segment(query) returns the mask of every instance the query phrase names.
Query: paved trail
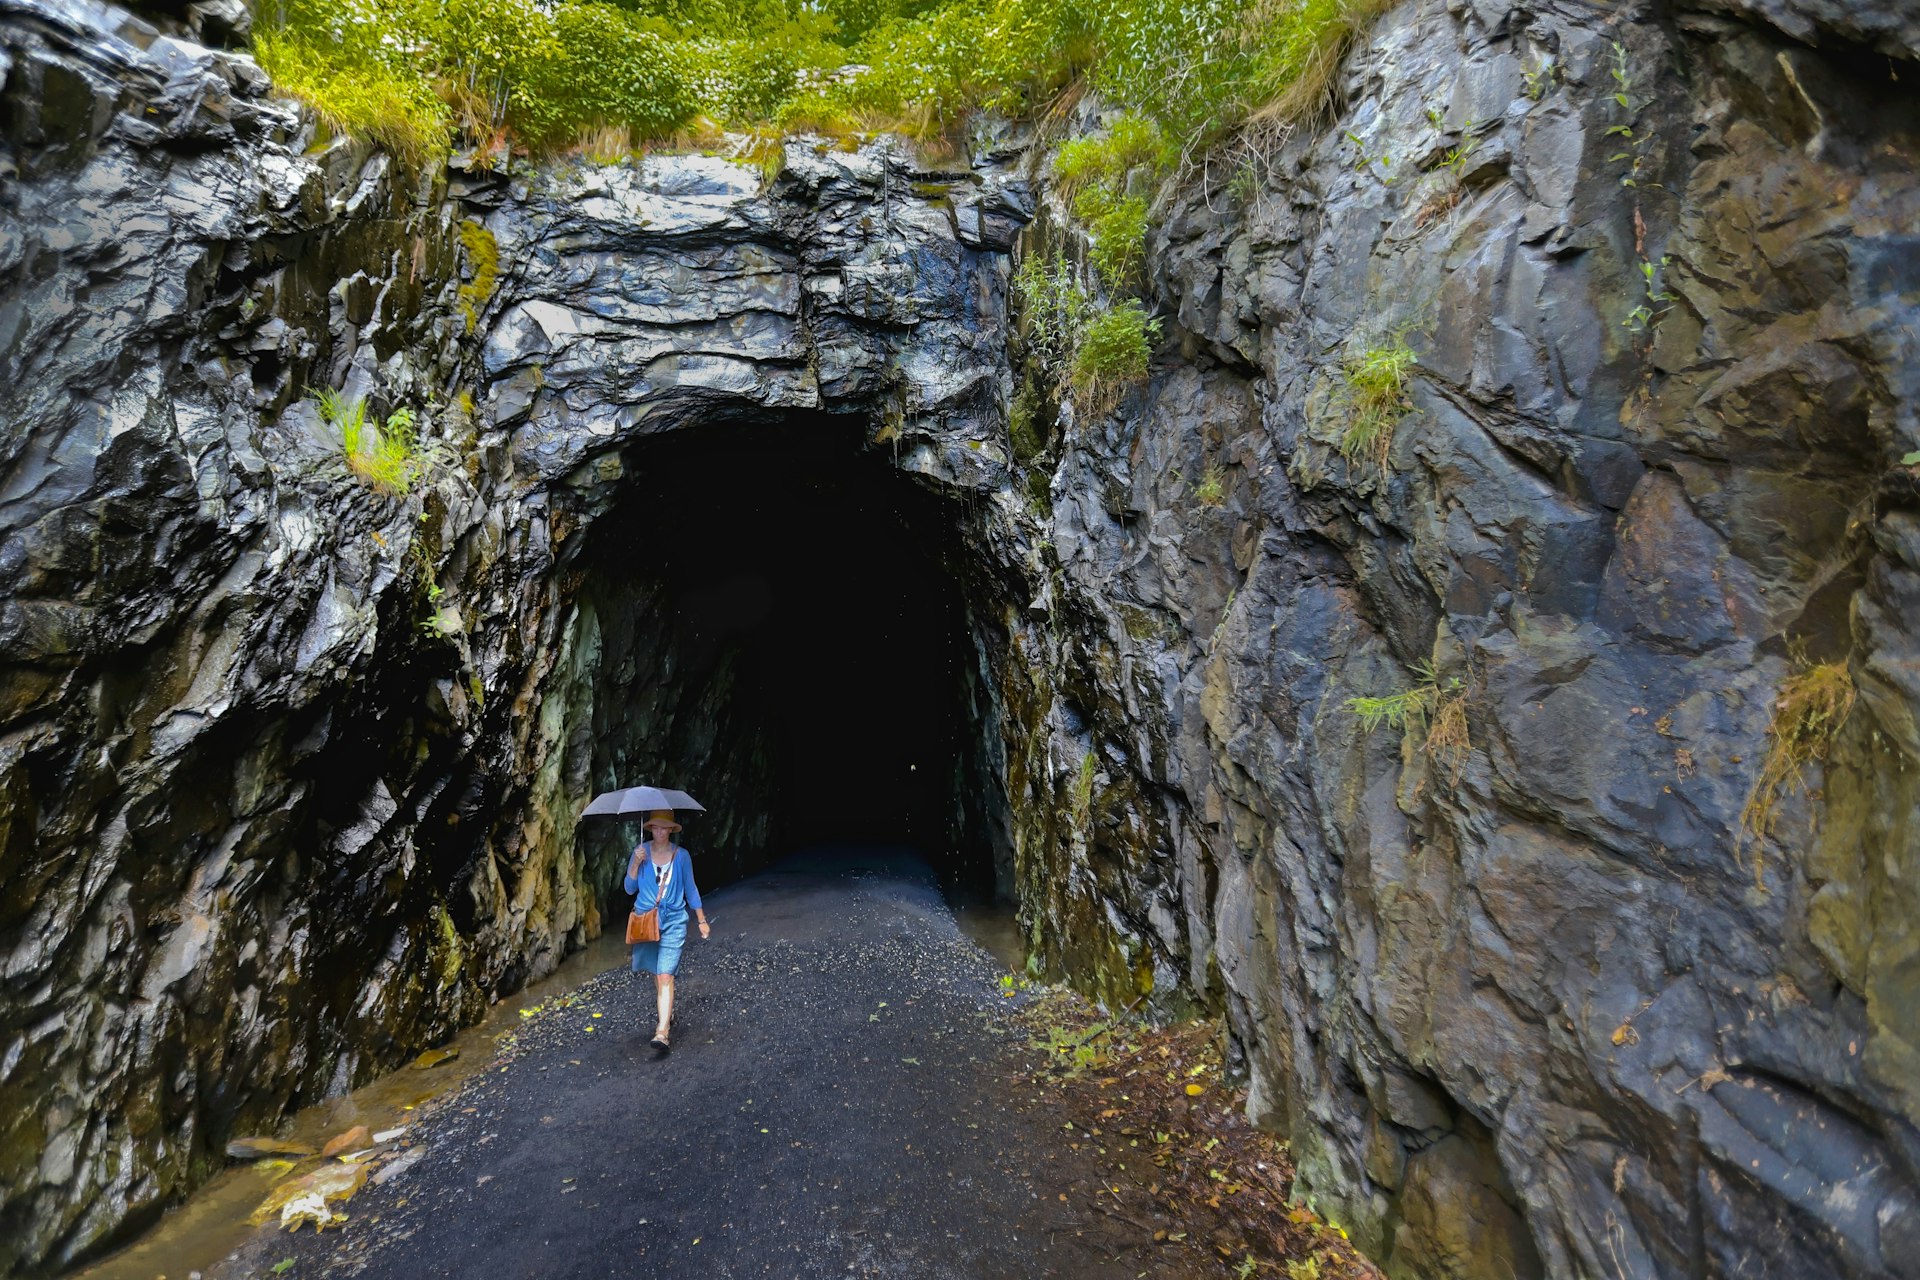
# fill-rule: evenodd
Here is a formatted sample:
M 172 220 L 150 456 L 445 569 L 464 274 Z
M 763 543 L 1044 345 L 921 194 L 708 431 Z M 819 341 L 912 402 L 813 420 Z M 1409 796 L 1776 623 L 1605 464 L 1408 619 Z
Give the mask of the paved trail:
M 673 1052 L 661 1059 L 647 1042 L 653 1023 L 651 980 L 616 971 L 587 983 L 572 1006 L 530 1018 L 504 1071 L 492 1068 L 414 1127 L 428 1153 L 405 1174 L 355 1197 L 342 1230 L 261 1237 L 238 1261 L 245 1275 L 292 1254 L 293 1276 L 462 1277 L 712 1276 L 1103 1277 L 1169 1274 L 1142 1232 L 1087 1208 L 1101 1174 L 1091 1149 L 1070 1150 L 1062 1112 L 1012 1075 L 1029 1052 L 1007 1028 L 996 965 L 961 934 L 923 866 L 907 860 L 813 858 L 707 896 L 715 937 L 687 943 Z

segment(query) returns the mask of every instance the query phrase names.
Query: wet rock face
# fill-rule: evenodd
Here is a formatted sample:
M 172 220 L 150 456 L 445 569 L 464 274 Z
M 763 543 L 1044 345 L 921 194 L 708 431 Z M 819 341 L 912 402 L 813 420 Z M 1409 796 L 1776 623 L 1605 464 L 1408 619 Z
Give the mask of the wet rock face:
M 1006 675 L 1028 739 L 1014 769 L 1083 824 L 1025 820 L 1023 849 L 1068 847 L 1071 876 L 1046 870 L 1049 919 L 1076 918 L 1152 944 L 1107 960 L 1102 987 L 1220 1001 L 1247 1059 L 1257 1113 L 1289 1134 L 1308 1189 L 1399 1275 L 1914 1275 L 1920 1264 L 1920 987 L 1915 987 L 1916 639 L 1915 447 L 1920 137 L 1910 58 L 1911 6 L 1727 6 L 1770 27 L 1689 9 L 1662 24 L 1584 10 L 1471 5 L 1396 11 L 1346 66 L 1346 105 L 1331 128 L 1279 145 L 1255 196 L 1222 183 L 1163 208 L 1152 244 L 1158 298 L 1180 323 L 1148 389 L 1113 419 L 1073 423 L 1050 455 L 1053 543 L 1066 583 L 1018 642 L 1047 661 Z M 1812 768 L 1770 841 L 1738 843 L 1776 692 L 1801 661 L 1846 661 L 1861 694 L 1825 768 Z M 1403 338 L 1417 356 L 1386 468 L 1338 449 L 1355 413 L 1345 368 Z M 1428 726 L 1366 733 L 1347 700 L 1420 689 L 1430 668 L 1467 746 L 1428 745 Z M 1067 965 L 1100 955 L 1084 936 L 1043 942 Z
M 708 779 L 714 868 L 747 866 L 767 842 L 764 749 L 731 697 L 725 652 L 690 653 L 651 619 L 645 564 L 614 588 L 588 571 L 594 521 L 615 506 L 645 435 L 716 420 L 831 414 L 861 420 L 925 484 L 957 491 L 998 486 L 1006 456 L 992 441 L 1008 375 L 999 317 L 1020 192 L 988 178 L 919 172 L 894 149 L 853 154 L 798 148 L 770 192 L 746 169 L 695 157 L 606 170 L 416 175 L 347 142 L 321 143 L 244 56 L 222 54 L 111 8 L 12 0 L 0 7 L 0 419 L 6 422 L 0 512 L 0 1133 L 0 1273 L 57 1267 L 137 1225 L 218 1166 L 222 1143 L 433 1044 L 598 931 L 619 840 L 577 841 L 573 817 L 592 791 L 665 764 Z M 401 408 L 416 415 L 426 474 L 398 495 L 358 477 L 309 388 L 337 389 L 378 427 Z
M 1017 375 L 1005 321 L 1008 253 L 1036 210 L 1015 149 L 954 174 L 920 171 L 897 149 L 792 145 L 776 181 L 712 158 L 413 176 L 359 147 L 320 141 L 228 44 L 245 13 L 208 3 L 146 23 L 106 7 L 0 0 L 0 637 L 0 1271 L 44 1270 L 94 1248 L 206 1175 L 223 1141 L 427 1046 L 597 931 L 623 841 L 573 830 L 592 791 L 672 765 L 712 781 L 706 851 L 743 870 L 772 836 L 767 737 L 717 649 L 659 627 L 661 579 L 615 531 L 662 434 L 744 422 L 876 452 L 952 504 L 973 661 L 960 676 L 982 740 L 956 767 L 952 820 L 1002 846 L 1037 955 L 1117 1003 L 1224 1010 L 1261 1119 L 1286 1131 L 1309 1190 L 1399 1276 L 1910 1275 L 1920 1252 L 1920 990 L 1914 983 L 1920 492 L 1900 458 L 1920 447 L 1912 14 L 1903 8 L 1733 0 L 1662 15 L 1464 5 L 1394 12 L 1349 59 L 1334 127 L 1277 139 L 1250 178 L 1175 196 L 1156 213 L 1150 275 L 1168 333 L 1151 381 L 1109 415 L 1008 414 Z M 1846 662 L 1861 701 L 1765 843 L 1735 838 L 1780 683 L 1805 660 Z M 427 473 L 402 495 L 352 475 L 312 387 L 419 421 Z M 1415 355 L 1385 465 L 1339 450 L 1353 416 L 1350 366 L 1403 340 Z M 1454 736 L 1361 727 L 1347 700 L 1422 689 Z M 1045 200 L 1030 244 L 1071 241 Z

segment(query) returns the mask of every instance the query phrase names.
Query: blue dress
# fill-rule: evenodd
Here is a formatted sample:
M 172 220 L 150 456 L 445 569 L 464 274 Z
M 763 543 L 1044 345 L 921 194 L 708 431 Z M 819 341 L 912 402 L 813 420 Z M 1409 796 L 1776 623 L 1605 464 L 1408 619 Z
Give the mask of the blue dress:
M 661 936 L 658 941 L 633 944 L 631 971 L 668 975 L 676 972 L 686 937 L 690 910 L 703 910 L 703 903 L 694 880 L 689 852 L 685 848 L 676 846 L 674 856 L 664 873 L 652 863 L 651 853 L 641 846 L 642 856 L 638 874 L 626 876 L 624 883 L 626 891 L 635 895 L 633 910 L 641 914 L 658 905 Z

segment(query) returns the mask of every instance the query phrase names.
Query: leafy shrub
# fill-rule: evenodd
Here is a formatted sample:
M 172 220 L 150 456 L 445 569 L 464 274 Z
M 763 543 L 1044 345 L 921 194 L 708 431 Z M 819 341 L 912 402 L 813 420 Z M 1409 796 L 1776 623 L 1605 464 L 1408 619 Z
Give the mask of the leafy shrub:
M 1013 279 L 1022 336 L 1027 346 L 1029 358 L 1058 380 L 1071 368 L 1074 353 L 1086 324 L 1090 303 L 1065 256 L 1057 254 L 1050 258 L 1033 253 L 1024 257 Z
M 1151 344 L 1159 335 L 1160 321 L 1149 317 L 1140 302 L 1129 300 L 1097 313 L 1087 319 L 1073 360 L 1072 380 L 1075 390 L 1094 400 L 1121 385 L 1143 379 L 1147 373 Z
M 1137 283 L 1136 277 L 1144 260 L 1148 210 L 1147 200 L 1142 196 L 1121 196 L 1104 184 L 1085 188 L 1075 200 L 1074 214 L 1085 226 L 1090 236 L 1089 259 L 1104 284 L 1113 289 L 1129 289 Z
M 566 143 L 584 129 L 597 124 L 624 126 L 640 137 L 669 132 L 691 119 L 698 109 L 692 82 L 693 62 L 665 28 L 606 4 L 563 3 L 553 12 L 553 36 L 560 54 L 527 67 L 509 103 L 508 124 L 520 139 L 537 147 Z

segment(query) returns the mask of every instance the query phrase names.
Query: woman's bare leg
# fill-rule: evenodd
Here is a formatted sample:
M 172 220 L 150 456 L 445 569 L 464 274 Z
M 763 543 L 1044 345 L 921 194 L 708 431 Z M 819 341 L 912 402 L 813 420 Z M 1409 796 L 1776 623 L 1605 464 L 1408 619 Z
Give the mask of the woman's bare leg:
M 665 1035 L 670 1029 L 674 999 L 674 975 L 662 974 L 656 976 L 656 988 L 659 1019 L 656 1034 Z

